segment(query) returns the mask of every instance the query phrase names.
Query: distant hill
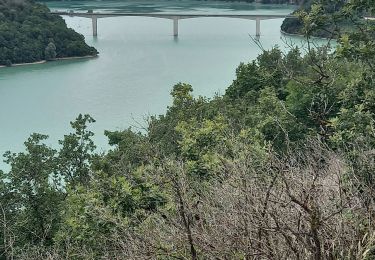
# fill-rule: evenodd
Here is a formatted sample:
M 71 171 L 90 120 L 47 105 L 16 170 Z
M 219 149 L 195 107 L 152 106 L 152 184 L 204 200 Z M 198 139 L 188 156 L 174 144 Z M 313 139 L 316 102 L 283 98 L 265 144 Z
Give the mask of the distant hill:
M 9 66 L 16 63 L 28 63 L 59 58 L 93 55 L 98 53 L 96 49 L 87 45 L 84 40 L 84 37 L 73 30 L 68 28 L 64 20 L 60 16 L 51 15 L 49 10 L 46 6 L 37 3 L 32 0 L 0 0 L 0 65 L 5 65 Z

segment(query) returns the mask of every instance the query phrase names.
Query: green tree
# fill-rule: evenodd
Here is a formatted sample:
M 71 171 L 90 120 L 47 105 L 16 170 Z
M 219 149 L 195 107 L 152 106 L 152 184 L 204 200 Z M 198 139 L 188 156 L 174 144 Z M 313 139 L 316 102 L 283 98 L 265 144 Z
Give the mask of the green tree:
M 179 143 L 182 158 L 186 161 L 189 169 L 189 172 L 197 177 L 206 178 L 212 176 L 212 171 L 218 163 L 219 159 L 217 157 L 215 148 L 219 146 L 225 147 L 226 137 L 226 133 L 228 126 L 225 121 L 224 118 L 219 116 L 213 120 L 203 120 L 203 122 L 197 122 L 197 120 L 192 119 L 188 121 L 182 121 L 176 126 L 176 130 L 181 136 Z
M 150 215 L 167 202 L 165 195 L 158 186 L 152 183 L 147 177 L 150 167 L 146 168 L 141 167 L 128 175 L 116 176 L 111 176 L 103 172 L 97 172 L 95 176 L 90 182 L 89 187 L 78 186 L 75 191 L 69 194 L 65 203 L 65 208 L 63 222 L 59 232 L 55 238 L 58 244 L 65 246 L 74 245 L 72 248 L 73 252 L 68 252 L 76 255 L 83 247 L 87 247 L 91 249 L 94 258 L 98 258 L 112 246 L 111 244 L 116 242 L 108 240 L 109 236 L 114 238 L 129 229 L 135 228 L 148 218 Z
M 90 167 L 92 160 L 94 157 L 94 152 L 96 147 L 92 139 L 94 133 L 88 129 L 88 124 L 96 122 L 91 116 L 86 114 L 84 115 L 80 114 L 75 121 L 71 122 L 71 126 L 75 132 L 64 136 L 63 140 L 59 140 L 59 144 L 63 146 L 58 153 L 58 157 L 60 173 L 69 187 L 74 189 L 78 184 L 85 185 L 89 182 L 91 175 Z
M 125 167 L 131 170 L 148 163 L 153 158 L 158 156 L 157 152 L 152 145 L 149 140 L 148 136 L 141 133 L 133 132 L 130 128 L 123 131 L 105 131 L 105 134 L 108 138 L 109 143 L 113 148 L 107 154 L 103 160 L 96 162 L 96 166 L 100 169 L 104 170 L 109 173 L 115 174 L 119 174 L 118 171 L 117 165 L 122 164 L 121 171 L 125 171 Z
M 1 192 L 2 196 L 1 203 L 10 206 L 11 220 L 11 230 L 17 238 L 16 243 L 17 246 L 23 246 L 27 244 L 36 244 L 51 245 L 53 242 L 53 237 L 58 228 L 60 216 L 60 206 L 63 199 L 62 184 L 57 174 L 57 168 L 56 151 L 42 143 L 48 137 L 40 134 L 34 134 L 25 142 L 26 152 L 16 153 L 7 152 L 5 155 L 5 162 L 9 164 L 11 168 L 9 172 L 1 175 Z
M 48 61 L 56 59 L 56 55 L 57 55 L 56 51 L 56 47 L 54 43 L 52 42 L 50 42 L 47 46 L 45 50 L 45 59 Z

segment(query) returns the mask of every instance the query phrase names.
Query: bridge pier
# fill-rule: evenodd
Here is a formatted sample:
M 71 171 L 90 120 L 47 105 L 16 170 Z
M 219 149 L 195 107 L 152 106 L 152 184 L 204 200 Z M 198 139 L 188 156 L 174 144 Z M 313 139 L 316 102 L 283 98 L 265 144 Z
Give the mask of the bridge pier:
M 178 37 L 178 19 L 179 18 L 175 17 L 173 19 L 173 35 L 174 37 Z
M 256 18 L 256 37 L 260 37 L 260 18 Z
M 178 25 L 179 19 L 186 19 L 202 17 L 220 17 L 235 18 L 251 20 L 256 20 L 256 37 L 260 37 L 261 33 L 260 24 L 261 20 L 277 19 L 284 18 L 296 19 L 298 17 L 291 14 L 289 15 L 280 15 L 276 14 L 272 15 L 263 14 L 237 14 L 190 14 L 170 13 L 172 14 L 164 13 L 105 13 L 94 13 L 91 9 L 86 13 L 76 13 L 72 11 L 62 12 L 57 11 L 55 12 L 51 12 L 51 14 L 58 15 L 67 15 L 73 17 L 81 17 L 88 18 L 92 19 L 92 23 L 93 37 L 97 36 L 98 32 L 97 25 L 97 21 L 99 18 L 114 17 L 121 16 L 138 17 L 145 17 L 162 18 L 166 19 L 173 20 L 173 33 L 174 37 L 177 37 L 179 33 Z
M 97 35 L 97 17 L 92 17 L 92 22 L 93 36 L 96 37 Z

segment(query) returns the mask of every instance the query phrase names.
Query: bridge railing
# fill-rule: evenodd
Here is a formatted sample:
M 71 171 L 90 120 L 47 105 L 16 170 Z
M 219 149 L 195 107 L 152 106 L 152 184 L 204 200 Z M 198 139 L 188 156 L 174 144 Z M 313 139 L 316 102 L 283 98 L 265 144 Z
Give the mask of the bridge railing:
M 50 13 L 57 15 L 64 15 L 74 17 L 81 17 L 88 18 L 92 19 L 92 24 L 93 36 L 97 36 L 98 32 L 98 26 L 97 26 L 99 18 L 116 17 L 120 16 L 139 17 L 148 17 L 168 19 L 173 20 L 173 36 L 177 37 L 179 33 L 178 24 L 179 20 L 185 19 L 210 17 L 215 18 L 223 17 L 224 18 L 233 18 L 251 20 L 256 20 L 256 36 L 260 37 L 261 33 L 261 29 L 260 24 L 261 20 L 277 19 L 286 18 L 296 18 L 296 16 L 290 15 L 278 15 L 270 14 L 272 15 L 264 14 L 197 14 L 159 13 L 103 13 L 93 12 L 93 10 L 89 10 L 85 13 L 81 12 L 75 12 L 71 10 L 66 12 L 60 11 L 53 11 Z

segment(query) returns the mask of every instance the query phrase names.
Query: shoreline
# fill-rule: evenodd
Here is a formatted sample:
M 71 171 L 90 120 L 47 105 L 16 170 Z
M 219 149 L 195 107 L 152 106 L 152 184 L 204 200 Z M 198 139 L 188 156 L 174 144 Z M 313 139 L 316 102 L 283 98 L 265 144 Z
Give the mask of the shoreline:
M 34 65 L 43 64 L 49 62 L 59 61 L 68 60 L 85 59 L 97 58 L 99 56 L 97 55 L 87 55 L 85 56 L 77 56 L 69 57 L 57 58 L 53 60 L 49 61 L 45 60 L 38 61 L 30 63 L 21 63 L 13 64 L 10 66 L 0 65 L 0 69 L 3 68 L 9 68 L 13 67 L 22 66 Z
M 301 34 L 288 33 L 284 31 L 281 29 L 280 30 L 281 34 L 287 36 L 294 36 L 305 37 Z
M 280 30 L 281 34 L 285 35 L 286 36 L 294 36 L 301 37 L 305 38 L 306 37 L 302 34 L 288 33 L 282 30 Z M 311 38 L 315 39 L 330 40 L 330 38 L 324 37 L 315 36 L 311 36 Z M 337 39 L 332 39 L 335 40 Z

